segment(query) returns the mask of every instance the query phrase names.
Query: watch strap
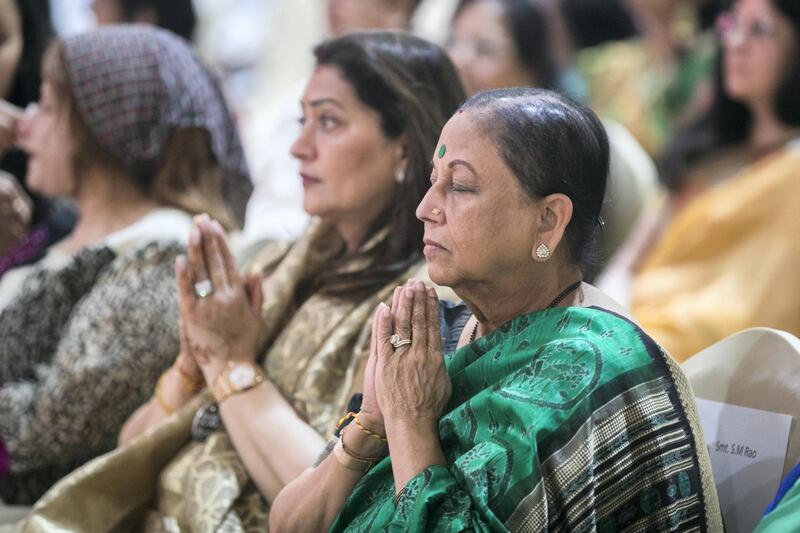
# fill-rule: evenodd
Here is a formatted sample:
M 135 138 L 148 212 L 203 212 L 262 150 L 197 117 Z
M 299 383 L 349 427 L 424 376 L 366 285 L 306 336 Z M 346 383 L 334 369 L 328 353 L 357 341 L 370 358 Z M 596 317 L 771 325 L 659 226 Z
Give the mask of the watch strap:
M 211 391 L 216 403 L 219 404 L 226 399 L 231 396 L 251 389 L 263 382 L 265 377 L 261 368 L 254 364 L 249 362 L 237 361 L 228 361 L 226 368 L 219 374 L 215 380 Z M 251 371 L 253 375 L 251 379 L 245 383 L 236 383 L 231 380 L 231 373 L 244 368 Z

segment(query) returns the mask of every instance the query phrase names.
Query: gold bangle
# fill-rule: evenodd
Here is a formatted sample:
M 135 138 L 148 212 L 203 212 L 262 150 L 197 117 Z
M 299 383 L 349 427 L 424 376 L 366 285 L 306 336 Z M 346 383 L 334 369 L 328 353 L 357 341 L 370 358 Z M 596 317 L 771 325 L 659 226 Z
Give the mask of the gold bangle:
M 344 452 L 349 456 L 355 459 L 362 461 L 370 462 L 374 463 L 382 459 L 383 456 L 375 457 L 369 457 L 358 454 L 347 448 L 344 442 L 344 437 L 345 431 L 343 430 L 340 435 L 341 445 Z
M 181 359 L 185 357 L 182 353 L 176 359 L 172 366 L 178 373 L 182 379 L 182 383 L 187 384 L 189 388 L 184 388 L 189 392 L 195 392 L 201 389 L 205 382 L 202 376 L 198 378 L 186 372 L 180 365 Z
M 168 373 L 168 370 L 162 374 L 157 383 L 155 390 L 155 398 L 160 407 L 165 414 L 170 415 L 175 411 L 163 398 L 162 393 L 162 384 Z
M 376 464 L 383 459 L 383 456 L 375 457 L 368 457 L 362 456 L 350 450 L 345 446 L 344 441 L 345 432 L 343 429 L 334 447 L 333 452 L 338 463 L 345 468 L 362 473 L 366 473 Z
M 363 433 L 372 438 L 379 440 L 385 443 L 389 440 L 384 436 L 370 430 L 363 426 L 360 422 L 357 413 L 353 420 L 356 425 Z

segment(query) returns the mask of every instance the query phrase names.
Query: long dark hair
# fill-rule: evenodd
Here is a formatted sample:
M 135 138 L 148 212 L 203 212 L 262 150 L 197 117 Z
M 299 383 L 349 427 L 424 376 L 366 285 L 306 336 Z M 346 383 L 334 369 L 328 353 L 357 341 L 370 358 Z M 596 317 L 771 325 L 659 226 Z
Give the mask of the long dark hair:
M 539 0 L 491 0 L 501 6 L 506 24 L 510 30 L 510 35 L 523 65 L 536 76 L 537 86 L 544 89 L 559 89 L 559 65 L 554 53 L 551 32 L 551 22 L 546 11 L 547 7 Z M 486 0 L 460 0 L 453 17 L 454 19 L 468 6 L 476 2 Z
M 406 175 L 402 184 L 398 184 L 393 201 L 372 225 L 367 239 L 388 226 L 391 234 L 376 249 L 369 252 L 376 259 L 368 271 L 343 275 L 324 275 L 320 281 L 325 291 L 355 298 L 389 282 L 421 258 L 423 227 L 415 215 L 416 208 L 429 187 L 430 161 L 441 130 L 448 119 L 465 100 L 465 94 L 454 66 L 443 49 L 437 45 L 403 32 L 365 31 L 352 33 L 321 43 L 314 50 L 317 65 L 334 65 L 352 86 L 359 99 L 366 105 L 379 113 L 383 132 L 387 138 L 394 139 L 404 136 L 406 143 Z
M 665 150 L 660 163 L 660 174 L 665 185 L 671 190 L 676 191 L 683 186 L 691 167 L 710 153 L 746 140 L 752 127 L 752 116 L 750 110 L 743 104 L 732 99 L 724 89 L 723 49 L 721 45 L 716 64 L 714 101 L 709 111 L 697 121 L 675 135 Z M 795 54 L 784 78 L 776 92 L 774 100 L 774 110 L 779 120 L 787 126 L 800 126 L 800 56 Z M 770 0 L 772 5 L 790 21 L 800 44 L 800 4 L 795 0 Z

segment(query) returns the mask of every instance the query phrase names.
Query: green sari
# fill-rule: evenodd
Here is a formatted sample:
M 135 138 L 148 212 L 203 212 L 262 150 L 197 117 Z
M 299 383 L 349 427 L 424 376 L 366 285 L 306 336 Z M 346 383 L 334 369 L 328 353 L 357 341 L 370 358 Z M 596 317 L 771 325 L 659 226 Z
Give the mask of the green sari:
M 448 464 L 429 467 L 410 480 L 395 507 L 395 490 L 390 457 L 375 466 L 357 485 L 333 525 L 332 531 L 401 530 L 424 531 L 562 531 L 677 530 L 722 531 L 722 524 L 708 457 L 697 418 L 691 389 L 675 363 L 632 322 L 603 309 L 570 307 L 545 310 L 517 317 L 499 329 L 445 357 L 454 392 L 439 424 L 440 441 Z

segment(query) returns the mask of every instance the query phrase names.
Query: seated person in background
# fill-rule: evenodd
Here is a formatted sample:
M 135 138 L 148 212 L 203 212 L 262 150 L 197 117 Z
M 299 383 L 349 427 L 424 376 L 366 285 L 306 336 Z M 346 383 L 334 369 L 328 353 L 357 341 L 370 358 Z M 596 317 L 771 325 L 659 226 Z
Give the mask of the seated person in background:
M 160 531 L 168 521 L 187 531 L 266 531 L 269 505 L 279 490 L 315 462 L 353 390 L 359 390 L 368 352 L 372 312 L 377 304 L 390 298 L 393 287 L 412 276 L 427 279 L 422 258 L 422 226 L 413 212 L 429 186 L 430 158 L 440 129 L 465 98 L 455 70 L 442 48 L 402 32 L 353 33 L 321 44 L 315 50 L 317 64 L 301 99 L 301 130 L 291 150 L 300 163 L 306 211 L 315 217 L 306 234 L 289 246 L 267 245 L 245 270 L 256 278 L 238 274 L 219 225 L 203 216 L 193 230 L 186 259 L 180 258 L 177 269 L 181 288 L 181 321 L 185 328 L 183 348 L 174 368 L 165 373 L 154 397 L 129 420 L 119 438 L 125 446 L 73 473 L 46 495 L 36 514 L 56 519 L 64 529 L 101 530 L 132 516 L 143 521 L 143 531 Z M 96 505 L 98 486 L 121 487 L 112 499 L 104 492 L 102 509 Z M 191 397 L 203 385 L 213 393 L 213 401 Z M 93 516 L 81 512 L 84 506 L 93 506 Z
M 782 481 L 775 498 L 766 509 L 763 517 L 756 526 L 755 533 L 781 533 L 800 530 L 800 482 L 800 463 L 790 471 Z
M 421 0 L 321 0 L 310 3 L 302 2 L 285 2 L 270 23 L 269 40 L 259 66 L 266 74 L 261 78 L 269 82 L 258 87 L 248 111 L 241 116 L 244 141 L 251 158 L 255 188 L 248 206 L 245 228 L 245 241 L 296 239 L 307 229 L 311 217 L 303 208 L 303 188 L 297 178 L 299 169 L 297 160 L 290 156 L 290 148 L 296 128 L 295 106 L 302 94 L 308 79 L 308 72 L 313 65 L 307 63 L 307 49 L 316 44 L 325 36 L 336 37 L 353 31 L 368 30 L 408 30 L 415 11 Z M 319 28 L 319 34 L 306 35 L 309 31 L 297 33 L 297 16 L 309 16 L 308 10 L 324 10 L 327 29 Z
M 197 18 L 192 0 L 94 0 L 91 4 L 99 25 L 134 23 L 151 24 L 171 31 L 189 41 L 193 39 Z
M 0 277 L 11 268 L 36 261 L 42 257 L 48 246 L 62 239 L 73 227 L 76 217 L 72 209 L 60 202 L 46 199 L 31 192 L 24 183 L 27 161 L 25 154 L 17 148 L 16 124 L 23 115 L 23 109 L 40 98 L 42 56 L 53 35 L 48 0 L 0 0 L 0 98 L 12 106 L 0 102 Z
M 764 326 L 800 335 L 800 237 L 800 180 L 796 179 L 800 170 L 800 97 L 800 4 L 792 0 L 739 0 L 732 11 L 718 21 L 723 45 L 715 104 L 710 113 L 694 126 L 677 136 L 667 154 L 663 177 L 672 192 L 662 209 L 650 212 L 603 274 L 601 285 L 624 303 L 629 302 L 633 315 L 679 362 L 741 329 Z
M 708 31 L 701 26 L 700 12 L 700 0 L 621 0 L 628 10 L 640 35 L 619 41 L 614 41 L 583 49 L 578 54 L 578 67 L 587 82 L 589 105 L 600 115 L 617 121 L 628 129 L 653 158 L 658 159 L 667 143 L 677 129 L 707 110 L 713 81 L 713 62 L 715 50 L 713 31 Z
M 434 154 L 432 185 L 416 212 L 425 225 L 425 254 L 432 281 L 452 288 L 466 302 L 465 314 L 472 314 L 464 327 L 445 331 L 444 343 L 457 342 L 457 351 L 443 355 L 437 295 L 420 282 L 410 282 L 395 292 L 391 308 L 380 304 L 376 313 L 360 412 L 341 432 L 331 454 L 284 489 L 275 500 L 270 515 L 270 531 L 474 531 L 681 530 L 720 531 L 722 525 L 707 452 L 702 440 L 690 386 L 675 363 L 604 294 L 580 280 L 593 248 L 608 170 L 608 143 L 601 123 L 589 110 L 553 92 L 525 89 L 504 89 L 474 95 L 445 126 Z
M 585 95 L 582 79 L 573 67 L 574 58 L 566 25 L 552 0 L 460 0 L 455 12 L 447 48 L 470 95 L 479 91 L 520 86 L 527 86 L 557 90 L 579 100 Z M 602 214 L 605 226 L 600 238 L 602 259 L 608 258 L 625 238 L 640 212 L 645 199 L 657 186 L 657 175 L 652 160 L 625 129 L 614 121 L 604 121 L 610 144 L 610 172 Z M 584 271 L 584 276 L 591 277 L 594 273 Z
M 193 214 L 212 213 L 231 226 L 224 184 L 248 179 L 238 136 L 216 83 L 182 40 L 164 31 L 140 26 L 104 29 L 55 42 L 44 57 L 42 97 L 39 109 L 21 124 L 20 139 L 30 158 L 26 179 L 32 190 L 49 197 L 73 198 L 81 216 L 73 232 L 34 265 L 9 271 L 0 282 L 0 451 L 10 459 L 10 471 L 0 472 L 0 496 L 6 503 L 31 504 L 59 478 L 86 461 L 113 448 L 123 421 L 149 396 L 160 373 L 168 367 L 179 346 L 174 270 L 175 258 L 182 252 Z

